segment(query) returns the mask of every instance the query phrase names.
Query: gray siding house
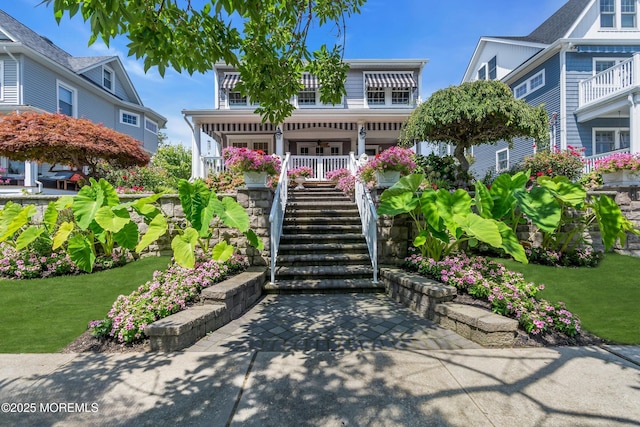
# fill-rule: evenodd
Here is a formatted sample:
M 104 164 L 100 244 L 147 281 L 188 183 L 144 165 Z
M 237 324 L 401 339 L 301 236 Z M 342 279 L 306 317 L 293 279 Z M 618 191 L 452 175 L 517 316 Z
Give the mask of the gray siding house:
M 397 144 L 402 124 L 420 102 L 422 72 L 427 60 L 419 59 L 382 59 L 378 60 L 346 60 L 349 69 L 345 85 L 346 93 L 341 102 L 335 105 L 321 104 L 319 94 L 319 82 L 315 76 L 306 74 L 302 76 L 300 92 L 291 101 L 297 109 L 282 123 L 261 123 L 261 117 L 253 112 L 257 106 L 235 89 L 239 76 L 235 69 L 225 64 L 217 64 L 214 68 L 215 98 L 213 108 L 208 110 L 184 110 L 183 114 L 191 121 L 194 132 L 192 146 L 194 176 L 206 176 L 209 170 L 218 168 L 221 150 L 227 146 L 244 147 L 282 155 L 288 152 L 295 158 L 291 165 L 308 165 L 314 168 L 317 179 L 323 179 L 324 172 L 342 167 L 348 159 L 349 153 L 374 155 L 385 149 Z
M 463 77 L 463 82 L 485 79 L 498 79 L 510 86 L 515 96 L 533 105 L 544 104 L 549 116 L 549 130 L 551 149 L 562 150 L 570 146 L 584 148 L 586 169 L 590 170 L 595 160 L 615 152 L 640 152 L 640 27 L 638 21 L 639 0 L 570 0 L 528 35 L 521 37 L 481 37 Z M 526 156 L 533 155 L 537 149 L 533 140 L 515 140 L 512 149 L 505 143 L 473 147 L 473 154 L 476 160 L 472 170 L 480 178 L 492 168 L 499 172 L 507 169 L 521 161 Z
M 88 57 L 74 57 L 58 47 L 45 37 L 39 35 L 4 12 L 0 9 L 0 114 L 28 110 L 53 113 L 58 112 L 72 116 L 86 118 L 138 139 L 145 150 L 154 154 L 158 145 L 158 131 L 166 125 L 166 119 L 151 109 L 144 106 L 118 56 Z M 24 162 L 12 162 L 2 158 L 0 164 L 14 174 L 24 174 Z M 40 165 L 40 173 L 47 173 L 50 165 Z

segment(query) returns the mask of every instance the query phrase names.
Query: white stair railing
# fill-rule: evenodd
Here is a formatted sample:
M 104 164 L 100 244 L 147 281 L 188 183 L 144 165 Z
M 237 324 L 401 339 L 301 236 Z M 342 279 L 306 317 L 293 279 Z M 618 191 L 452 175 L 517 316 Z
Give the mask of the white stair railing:
M 362 229 L 368 248 L 373 270 L 373 283 L 378 283 L 377 252 L 377 222 L 378 216 L 370 192 L 364 183 L 356 179 L 355 188 L 355 198 L 362 224 Z M 349 171 L 355 176 L 360 166 L 360 161 L 356 158 L 354 153 L 350 153 Z
M 269 218 L 270 224 L 270 253 L 271 279 L 271 283 L 275 283 L 276 260 L 277 258 L 280 240 L 282 233 L 283 223 L 287 204 L 288 196 L 289 180 L 287 171 L 289 166 L 290 153 L 286 153 L 281 165 L 281 170 L 277 187 L 274 196 L 272 207 Z

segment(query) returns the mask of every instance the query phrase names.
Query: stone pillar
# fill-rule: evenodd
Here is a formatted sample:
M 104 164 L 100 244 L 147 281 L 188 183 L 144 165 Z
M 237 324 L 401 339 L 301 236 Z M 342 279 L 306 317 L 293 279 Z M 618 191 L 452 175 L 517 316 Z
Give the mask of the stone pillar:
M 386 216 L 379 216 L 377 225 L 378 231 L 377 235 L 378 257 L 378 265 L 397 265 L 401 263 L 408 254 L 408 249 L 412 242 L 412 222 L 408 215 L 399 215 L 394 217 Z M 375 188 L 370 191 L 375 207 L 379 207 L 379 197 L 384 190 Z
M 238 188 L 237 193 L 237 202 L 248 212 L 250 219 L 250 226 L 253 230 L 263 241 L 265 246 L 264 251 L 260 251 L 250 246 L 244 236 L 240 234 L 237 238 L 231 240 L 240 253 L 247 255 L 251 265 L 258 266 L 268 266 L 270 262 L 270 226 L 269 217 L 273 200 L 273 192 L 270 188 L 260 189 L 254 189 Z

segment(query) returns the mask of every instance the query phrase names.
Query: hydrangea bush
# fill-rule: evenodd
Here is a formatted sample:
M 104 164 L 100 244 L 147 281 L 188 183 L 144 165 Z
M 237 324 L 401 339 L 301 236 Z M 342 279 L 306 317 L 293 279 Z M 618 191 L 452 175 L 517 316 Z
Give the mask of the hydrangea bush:
M 237 172 L 265 172 L 269 175 L 275 175 L 279 173 L 281 165 L 280 157 L 268 155 L 262 150 L 251 150 L 246 148 L 228 147 L 222 150 L 222 155 L 225 161 L 225 165 L 231 170 Z
M 567 310 L 563 303 L 553 304 L 536 296 L 545 286 L 526 282 L 522 274 L 507 270 L 503 265 L 482 257 L 469 257 L 463 254 L 447 257 L 438 262 L 414 253 L 405 259 L 404 267 L 428 277 L 454 287 L 479 299 L 489 301 L 494 312 L 517 319 L 525 331 L 534 335 L 541 334 L 553 329 L 572 337 L 581 331 L 579 319 Z
M 223 264 L 206 258 L 200 253 L 194 269 L 190 269 L 181 267 L 173 262 L 166 271 L 156 271 L 152 279 L 127 296 L 122 295 L 118 297 L 105 319 L 90 322 L 89 327 L 95 336 L 108 337 L 122 343 L 128 343 L 145 338 L 144 331 L 146 326 L 155 321 L 187 308 L 188 304 L 194 302 L 203 289 L 247 268 L 249 264 L 245 255 L 234 255 Z

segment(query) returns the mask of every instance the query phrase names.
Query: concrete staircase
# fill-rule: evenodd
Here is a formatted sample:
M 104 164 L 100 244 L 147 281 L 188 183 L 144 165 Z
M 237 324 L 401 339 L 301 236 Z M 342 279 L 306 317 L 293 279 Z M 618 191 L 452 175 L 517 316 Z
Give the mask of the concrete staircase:
M 307 183 L 304 190 L 290 189 L 276 267 L 276 283 L 267 283 L 264 290 L 268 293 L 322 293 L 345 292 L 384 292 L 384 285 L 372 283 L 373 272 L 367 247 L 362 231 L 361 222 L 356 204 L 345 197 L 341 191 L 334 189 L 333 185 L 311 184 Z

